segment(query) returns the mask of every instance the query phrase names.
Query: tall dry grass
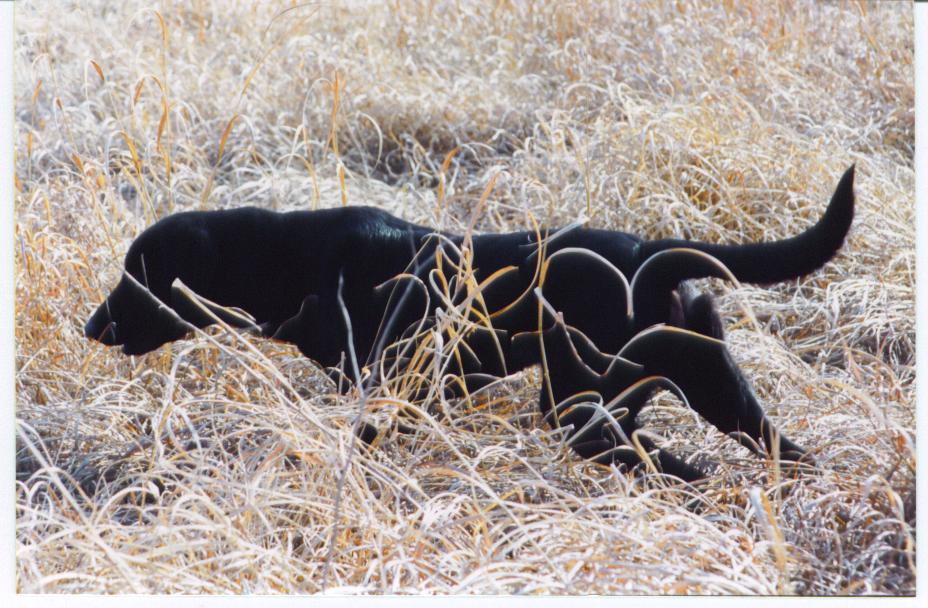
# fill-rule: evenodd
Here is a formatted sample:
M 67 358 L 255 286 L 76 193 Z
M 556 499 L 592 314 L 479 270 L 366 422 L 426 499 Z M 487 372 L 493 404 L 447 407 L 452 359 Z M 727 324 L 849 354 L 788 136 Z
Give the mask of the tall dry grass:
M 283 593 L 446 593 L 913 594 L 915 553 L 913 27 L 908 3 L 806 2 L 431 2 L 281 3 L 201 2 L 21 2 L 16 7 L 16 188 L 17 588 L 23 592 Z M 719 296 L 732 351 L 780 428 L 814 452 L 820 469 L 797 479 L 784 478 L 665 395 L 657 397 L 646 418 L 670 449 L 694 460 L 719 462 L 706 484 L 687 489 L 655 475 L 633 477 L 578 460 L 536 413 L 537 371 L 511 377 L 482 402 L 442 401 L 420 417 L 412 434 L 385 433 L 374 450 L 359 449 L 350 430 L 359 411 L 382 423 L 412 404 L 390 387 L 365 395 L 339 395 L 320 369 L 289 346 L 216 328 L 135 359 L 82 338 L 80 326 L 117 279 L 128 243 L 146 224 L 177 210 L 253 205 L 279 210 L 369 204 L 435 227 L 463 231 L 491 182 L 476 229 L 504 230 L 577 221 L 640 234 L 741 242 L 792 236 L 818 218 L 843 168 L 857 163 L 858 214 L 845 249 L 821 271 L 798 281 L 766 287 L 705 284 Z

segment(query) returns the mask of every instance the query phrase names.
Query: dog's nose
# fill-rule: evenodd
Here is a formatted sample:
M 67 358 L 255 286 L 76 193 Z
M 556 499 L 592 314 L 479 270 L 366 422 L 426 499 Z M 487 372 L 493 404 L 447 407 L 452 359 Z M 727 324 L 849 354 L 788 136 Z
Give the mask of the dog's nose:
M 111 346 L 116 344 L 116 323 L 111 320 L 105 305 L 101 305 L 84 326 L 84 335 L 88 338 L 98 341 L 107 346 Z

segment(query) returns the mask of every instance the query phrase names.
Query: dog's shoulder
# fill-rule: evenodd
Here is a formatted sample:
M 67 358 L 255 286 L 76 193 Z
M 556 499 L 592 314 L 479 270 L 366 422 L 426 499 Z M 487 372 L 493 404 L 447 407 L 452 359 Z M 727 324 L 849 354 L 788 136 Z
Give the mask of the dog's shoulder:
M 348 223 L 359 231 L 368 233 L 370 235 L 414 232 L 416 233 L 433 232 L 430 228 L 413 223 L 398 217 L 382 209 L 369 206 L 356 206 L 354 207 L 344 207 L 339 209 Z

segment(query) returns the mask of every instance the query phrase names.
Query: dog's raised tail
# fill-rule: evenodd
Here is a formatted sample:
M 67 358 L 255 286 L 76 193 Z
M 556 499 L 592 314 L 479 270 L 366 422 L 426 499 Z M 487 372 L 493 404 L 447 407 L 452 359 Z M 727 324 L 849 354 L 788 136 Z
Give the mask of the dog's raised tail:
M 676 239 L 667 239 L 644 242 L 641 246 L 641 260 L 645 260 L 653 254 L 670 248 L 683 247 L 692 248 L 710 254 L 725 264 L 740 281 L 754 283 L 772 283 L 796 278 L 815 271 L 831 259 L 842 246 L 853 220 L 855 200 L 853 188 L 855 169 L 853 164 L 841 178 L 826 211 L 816 224 L 797 236 L 778 241 L 735 245 L 720 245 Z

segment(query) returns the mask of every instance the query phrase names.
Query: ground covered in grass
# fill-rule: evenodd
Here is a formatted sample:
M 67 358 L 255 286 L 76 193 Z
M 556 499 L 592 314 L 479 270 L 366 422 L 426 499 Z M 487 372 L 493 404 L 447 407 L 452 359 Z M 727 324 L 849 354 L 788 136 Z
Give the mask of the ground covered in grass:
M 16 302 L 17 588 L 23 592 L 286 593 L 773 594 L 913 594 L 915 537 L 913 31 L 911 5 L 901 2 L 435 2 L 272 3 L 268 2 L 102 2 L 20 2 L 16 8 Z M 117 280 L 127 246 L 144 226 L 174 211 L 252 205 L 281 210 L 367 204 L 434 227 L 463 231 L 477 209 L 476 230 L 502 230 L 576 222 L 654 237 L 679 236 L 717 242 L 745 242 L 793 235 L 816 221 L 844 168 L 857 165 L 858 215 L 845 248 L 826 268 L 800 281 L 766 287 L 706 283 L 719 297 L 732 351 L 776 422 L 792 439 L 813 449 L 819 469 L 794 480 L 780 475 L 666 395 L 657 396 L 646 418 L 670 449 L 692 460 L 718 462 L 708 482 L 686 488 L 656 474 L 636 476 L 580 461 L 536 414 L 537 371 L 511 377 L 482 402 L 441 401 L 419 417 L 414 434 L 385 433 L 373 451 L 359 450 L 350 429 L 357 413 L 386 422 L 409 402 L 400 382 L 366 395 L 339 395 L 321 370 L 289 346 L 216 328 L 135 359 L 82 338 L 80 326 Z

